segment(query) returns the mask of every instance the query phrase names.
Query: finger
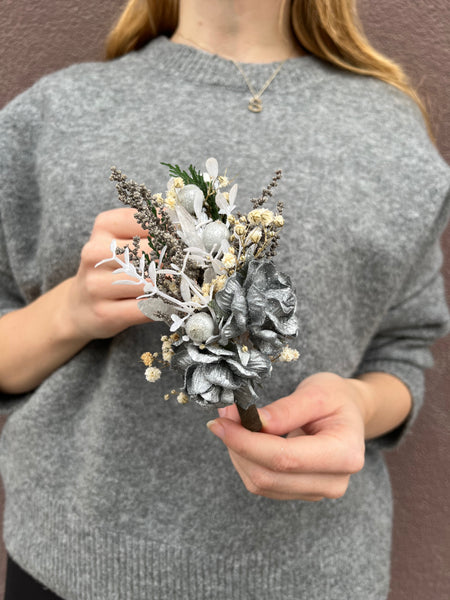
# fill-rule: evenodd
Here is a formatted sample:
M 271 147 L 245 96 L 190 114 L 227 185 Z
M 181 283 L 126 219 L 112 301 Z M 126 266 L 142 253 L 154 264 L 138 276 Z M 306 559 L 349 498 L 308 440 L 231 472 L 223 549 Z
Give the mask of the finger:
M 109 306 L 106 310 L 109 314 L 110 321 L 124 327 L 152 322 L 149 318 L 144 315 L 139 309 L 135 300 L 127 299 L 109 303 Z
M 208 423 L 210 430 L 222 440 L 228 448 L 251 462 L 276 472 L 301 473 L 340 473 L 344 474 L 356 472 L 361 469 L 360 462 L 346 447 L 344 443 L 338 438 L 321 433 L 291 438 L 285 438 L 266 433 L 249 431 L 233 421 L 225 418 L 220 418 Z
M 249 490 L 258 494 L 275 493 L 286 497 L 297 498 L 303 496 L 337 498 L 344 494 L 348 486 L 350 475 L 322 474 L 295 474 L 274 472 L 254 464 L 230 450 L 230 456 L 235 467 Z
M 287 434 L 287 438 L 296 437 L 307 435 L 305 431 L 301 428 L 300 427 L 289 433 Z
M 259 410 L 264 432 L 280 435 L 284 435 L 300 427 L 305 428 L 307 433 L 314 433 L 318 430 L 337 433 L 338 424 L 342 422 L 342 418 L 336 418 L 340 412 L 353 422 L 357 417 L 354 404 L 337 392 L 331 394 L 330 387 L 338 390 L 342 389 L 342 379 L 338 376 L 331 373 L 321 374 L 327 385 L 326 389 L 316 383 L 310 383 L 306 380 L 291 394 L 272 403 Z M 359 429 L 354 435 L 360 434 Z M 357 428 L 357 422 L 353 423 Z
M 108 232 L 113 238 L 133 238 L 134 236 L 145 237 L 148 235 L 148 231 L 144 230 L 137 222 L 135 216 L 138 212 L 134 209 L 130 208 L 117 208 L 107 211 L 105 211 L 97 215 L 93 227 L 93 232 L 104 231 Z
M 137 302 L 133 299 L 124 299 L 120 300 L 116 303 L 118 312 L 124 311 L 125 315 L 136 324 L 152 322 L 138 307 Z
M 235 404 L 222 408 L 218 409 L 219 416 L 227 418 L 232 420 L 237 423 L 241 423 L 240 416 L 236 404 Z M 307 435 L 303 429 L 299 427 L 293 431 L 288 433 L 287 437 L 296 437 L 302 435 Z
M 224 417 L 234 421 L 234 422 L 238 423 L 242 422 L 241 421 L 238 410 L 236 404 L 235 404 L 222 408 L 218 409 L 218 410 L 220 417 Z
M 113 239 L 110 235 L 101 233 L 97 235 L 86 243 L 82 250 L 81 256 L 83 263 L 89 266 L 96 266 L 103 269 L 112 270 L 119 268 L 119 263 L 112 258 L 112 251 L 111 246 Z M 117 248 L 125 248 L 126 245 L 132 250 L 134 246 L 131 239 L 122 238 L 118 239 L 114 238 Z M 140 256 L 143 252 L 150 254 L 151 250 L 149 245 L 147 239 L 141 239 L 140 244 Z M 123 254 L 116 254 L 119 260 L 124 260 Z
M 137 280 L 124 273 L 115 274 L 109 270 L 96 270 L 85 274 L 85 288 L 89 296 L 93 298 L 115 300 L 134 298 L 137 305 L 136 298 L 144 293 L 144 284 L 135 282 Z M 114 283 L 120 281 L 129 281 L 129 284 L 121 283 Z

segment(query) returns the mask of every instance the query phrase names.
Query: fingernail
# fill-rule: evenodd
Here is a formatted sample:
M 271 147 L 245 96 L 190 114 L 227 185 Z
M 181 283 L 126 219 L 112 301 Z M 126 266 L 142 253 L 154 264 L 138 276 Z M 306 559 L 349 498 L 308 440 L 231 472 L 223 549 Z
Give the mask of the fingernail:
M 264 423 L 268 423 L 271 419 L 271 415 L 269 411 L 263 408 L 259 409 L 258 410 L 259 414 L 262 422 L 264 426 Z
M 224 428 L 220 423 L 215 420 L 210 420 L 207 424 L 208 429 L 218 437 L 223 438 L 225 434 L 225 432 Z

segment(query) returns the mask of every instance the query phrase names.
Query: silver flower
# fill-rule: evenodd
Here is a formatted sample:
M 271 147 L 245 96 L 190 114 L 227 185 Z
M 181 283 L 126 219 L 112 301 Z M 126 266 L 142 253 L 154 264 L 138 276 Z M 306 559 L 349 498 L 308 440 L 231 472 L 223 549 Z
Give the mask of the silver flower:
M 296 306 L 296 297 L 294 288 L 289 277 L 283 273 L 277 271 L 272 261 L 268 260 L 251 260 L 247 267 L 236 273 L 228 279 L 224 288 L 215 295 L 215 302 L 225 320 L 220 329 L 217 339 L 221 344 L 226 344 L 228 340 L 236 337 L 247 331 L 252 342 L 257 349 L 263 353 L 272 355 L 278 353 L 286 342 L 285 338 L 297 336 L 298 324 L 295 316 Z
M 254 404 L 258 397 L 253 384 L 271 373 L 272 366 L 269 357 L 254 349 L 244 352 L 236 343 L 230 343 L 227 348 L 214 344 L 202 348 L 189 342 L 179 346 L 172 357 L 171 362 L 172 367 L 184 372 L 184 389 L 191 398 L 199 404 L 203 406 L 213 405 L 217 408 L 229 405 L 235 402 L 245 409 Z

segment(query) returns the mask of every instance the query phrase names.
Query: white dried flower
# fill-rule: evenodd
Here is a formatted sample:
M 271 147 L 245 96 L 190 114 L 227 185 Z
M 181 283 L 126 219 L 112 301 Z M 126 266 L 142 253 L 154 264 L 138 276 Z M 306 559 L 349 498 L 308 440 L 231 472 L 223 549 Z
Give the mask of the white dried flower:
M 262 209 L 260 218 L 263 226 L 266 226 L 273 222 L 274 218 L 274 215 L 272 211 L 267 209 Z
M 168 194 L 166 197 L 165 204 L 171 209 L 175 209 L 176 203 L 176 199 L 172 196 Z
M 211 282 L 211 286 L 214 286 L 214 291 L 218 291 L 222 290 L 225 286 L 227 280 L 227 276 L 225 275 L 221 275 L 217 277 Z
M 280 215 L 278 215 L 274 217 L 273 221 L 274 225 L 278 227 L 282 227 L 284 224 L 284 218 Z
M 182 404 L 186 404 L 189 402 L 189 398 L 187 394 L 183 392 L 180 392 L 177 397 L 177 399 L 178 403 Z
M 260 228 L 258 227 L 252 230 L 249 234 L 246 241 L 246 246 L 249 240 L 254 243 L 255 243 L 259 242 L 262 236 L 262 232 Z
M 163 342 L 162 347 L 162 356 L 163 360 L 170 363 L 172 357 L 174 353 L 172 349 L 172 342 L 171 340 L 167 340 Z
M 175 177 L 173 181 L 173 186 L 176 188 L 180 188 L 184 187 L 184 182 L 182 178 L 180 177 Z
M 254 225 L 261 223 L 261 219 L 262 211 L 261 209 L 256 209 L 251 211 L 250 211 L 247 216 L 249 222 Z
M 172 358 L 174 354 L 173 350 L 169 349 L 171 350 L 163 350 L 162 355 L 164 361 L 170 363 Z
M 246 229 L 245 225 L 239 223 L 235 225 L 234 230 L 235 233 L 240 236 L 245 234 L 246 230 Z
M 145 376 L 148 382 L 154 382 L 161 378 L 161 370 L 155 367 L 148 367 L 145 372 Z
M 222 259 L 222 262 L 227 269 L 229 269 L 233 268 L 236 264 L 236 259 L 235 255 L 229 252 L 225 253 Z
M 297 360 L 299 357 L 299 353 L 297 350 L 293 349 L 288 346 L 286 346 L 282 351 L 277 359 L 281 362 L 289 362 Z

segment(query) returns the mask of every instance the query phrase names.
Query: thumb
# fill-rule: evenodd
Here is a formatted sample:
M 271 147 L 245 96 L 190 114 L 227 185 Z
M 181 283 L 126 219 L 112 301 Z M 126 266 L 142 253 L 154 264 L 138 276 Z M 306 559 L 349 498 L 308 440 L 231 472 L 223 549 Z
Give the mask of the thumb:
M 240 419 L 238 411 L 236 404 L 232 404 L 223 408 L 219 408 L 218 411 L 220 417 L 229 419 L 237 423 L 240 423 Z
M 326 413 L 326 407 L 325 394 L 321 393 L 318 394 L 318 390 L 311 388 L 297 388 L 293 393 L 259 409 L 259 413 L 263 426 L 263 432 L 278 435 L 283 435 L 295 432 L 297 436 L 305 433 L 300 429 L 309 423 L 324 417 Z

